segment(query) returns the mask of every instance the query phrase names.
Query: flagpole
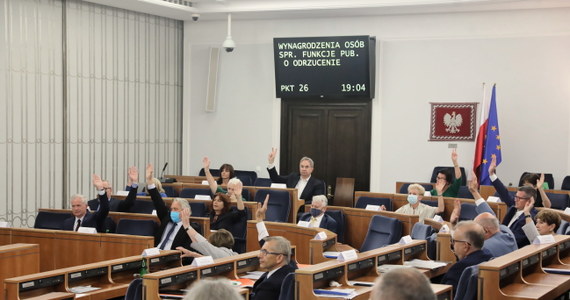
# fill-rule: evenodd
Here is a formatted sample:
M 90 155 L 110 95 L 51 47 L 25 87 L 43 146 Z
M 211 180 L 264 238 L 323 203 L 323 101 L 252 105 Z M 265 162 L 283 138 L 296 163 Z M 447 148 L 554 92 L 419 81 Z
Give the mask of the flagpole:
M 482 96 L 481 107 L 480 122 L 479 126 L 483 124 L 485 121 L 485 107 L 486 89 L 486 84 L 484 81 L 482 84 Z

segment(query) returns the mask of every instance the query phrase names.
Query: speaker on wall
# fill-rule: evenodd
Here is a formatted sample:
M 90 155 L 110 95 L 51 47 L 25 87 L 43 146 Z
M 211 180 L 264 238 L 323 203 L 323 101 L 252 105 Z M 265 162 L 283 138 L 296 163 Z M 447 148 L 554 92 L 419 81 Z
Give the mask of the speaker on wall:
M 216 47 L 210 47 L 209 67 L 207 84 L 206 93 L 206 99 L 205 112 L 215 112 L 216 108 L 217 85 L 219 68 L 220 48 Z

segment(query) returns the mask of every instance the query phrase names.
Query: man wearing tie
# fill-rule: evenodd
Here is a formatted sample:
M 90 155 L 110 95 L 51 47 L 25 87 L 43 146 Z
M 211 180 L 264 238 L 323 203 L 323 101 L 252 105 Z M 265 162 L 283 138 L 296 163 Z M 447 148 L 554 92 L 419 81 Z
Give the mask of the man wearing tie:
M 309 227 L 318 227 L 326 229 L 330 231 L 338 234 L 338 225 L 336 221 L 331 217 L 325 213 L 327 209 L 328 201 L 325 195 L 318 195 L 313 197 L 311 204 L 311 208 L 309 213 L 306 213 L 301 216 L 300 221 L 309 221 Z
M 274 163 L 277 151 L 277 148 L 272 148 L 272 152 L 269 154 L 268 159 L 269 164 L 267 168 L 272 182 L 277 183 L 285 183 L 288 188 L 296 188 L 298 191 L 298 198 L 305 200 L 305 204 L 309 204 L 313 196 L 318 195 L 325 195 L 324 184 L 321 180 L 311 176 L 314 168 L 314 163 L 312 159 L 308 157 L 301 158 L 299 166 L 299 173 L 292 173 L 286 176 L 279 176 L 275 168 Z
M 99 176 L 93 173 L 92 182 L 97 190 L 100 203 L 100 207 L 99 210 L 93 213 L 87 211 L 87 199 L 82 195 L 76 194 L 71 197 L 71 208 L 73 216 L 64 220 L 62 227 L 63 230 L 78 231 L 79 227 L 94 227 L 99 232 L 104 232 L 104 224 L 109 212 L 109 203 L 105 191 L 103 182 Z
M 282 283 L 286 275 L 295 271 L 295 269 L 289 264 L 291 256 L 291 246 L 289 241 L 283 237 L 278 236 L 265 237 L 263 245 L 258 256 L 261 269 L 265 269 L 267 272 L 262 275 L 255 283 L 253 287 L 250 299 L 254 300 L 269 299 L 278 299 L 281 289 Z
M 169 210 L 166 205 L 156 187 L 153 180 L 153 165 L 148 163 L 146 170 L 147 188 L 152 200 L 158 217 L 161 221 L 161 224 L 155 235 L 155 246 L 163 250 L 174 250 L 178 247 L 183 247 L 187 249 L 193 249 L 190 247 L 191 241 L 186 231 L 190 228 L 184 228 L 182 224 L 181 215 L 182 210 L 186 208 L 190 210 L 190 205 L 186 199 L 178 198 L 173 199 L 172 203 Z M 198 225 L 194 223 L 189 224 L 198 232 L 202 232 Z

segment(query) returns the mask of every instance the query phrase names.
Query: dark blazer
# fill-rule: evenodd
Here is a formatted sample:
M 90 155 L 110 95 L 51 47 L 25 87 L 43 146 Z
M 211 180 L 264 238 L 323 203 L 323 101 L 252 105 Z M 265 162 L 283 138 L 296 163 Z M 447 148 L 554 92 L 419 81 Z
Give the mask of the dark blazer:
M 453 286 L 453 293 L 455 296 L 458 283 L 462 273 L 465 268 L 482 263 L 491 259 L 492 255 L 489 251 L 477 250 L 455 263 L 442 278 L 441 284 L 447 284 Z
M 210 229 L 213 230 L 225 229 L 232 232 L 232 227 L 237 223 L 244 219 L 247 215 L 245 208 L 241 210 L 230 208 L 230 210 L 223 214 L 219 216 L 215 223 L 213 220 L 214 214 L 213 210 L 209 215 L 210 221 Z
M 267 272 L 262 275 L 255 283 L 253 287 L 252 291 L 250 295 L 250 300 L 278 299 L 280 294 L 281 288 L 282 283 L 286 275 L 290 273 L 295 272 L 295 269 L 289 265 L 285 265 L 279 269 L 274 273 L 266 280 Z
M 92 212 L 87 211 L 81 224 L 82 227 L 94 227 L 99 232 L 105 232 L 105 219 L 107 218 L 109 211 L 109 202 L 106 194 L 102 194 L 104 195 L 100 195 L 98 200 L 101 204 L 99 210 Z M 62 225 L 62 229 L 65 230 L 73 231 L 75 226 L 75 215 L 64 220 Z
M 170 210 L 167 208 L 165 203 L 156 188 L 148 190 L 149 192 L 157 213 L 157 215 L 161 222 L 160 226 L 155 234 L 155 246 L 158 246 L 161 240 L 168 223 L 172 221 L 170 217 Z M 191 240 L 187 233 L 186 233 L 181 226 L 176 234 L 171 247 L 171 250 L 175 250 L 179 246 L 183 247 L 187 249 L 192 249 L 190 246 Z M 199 226 L 195 223 L 191 222 L 190 224 L 198 233 L 202 232 Z
M 510 206 L 514 205 L 514 199 L 510 194 L 508 190 L 501 181 L 498 178 L 494 181 L 492 181 L 492 184 L 495 188 L 502 202 L 506 203 L 509 207 Z M 535 202 L 534 207 L 542 207 L 544 206 L 542 200 L 542 198 L 538 190 L 536 191 Z
M 337 222 L 333 218 L 326 214 L 325 213 L 318 227 L 326 229 L 330 231 L 338 234 L 338 226 Z M 306 213 L 301 216 L 300 220 L 303 221 L 310 221 L 311 216 L 310 213 Z
M 499 194 L 501 201 L 505 202 L 509 208 L 508 207 L 507 213 L 504 218 L 502 224 L 508 226 L 508 225 L 514 216 L 517 211 L 516 207 L 514 205 L 514 199 L 510 195 L 508 191 L 502 182 L 498 178 L 491 183 L 495 188 Z M 521 214 L 518 219 L 513 222 L 509 227 L 514 235 L 519 249 L 531 243 L 526 236 L 522 228 L 526 223 L 524 214 Z M 533 219 L 537 213 L 537 210 L 533 207 L 530 213 Z
M 306 205 L 312 201 L 312 197 L 316 195 L 324 195 L 325 193 L 324 183 L 320 180 L 312 176 L 311 176 L 299 198 L 305 200 Z M 300 173 L 292 173 L 286 176 L 279 176 L 274 166 L 272 169 L 267 169 L 269 173 L 272 182 L 277 183 L 285 183 L 288 188 L 295 188 L 300 179 Z

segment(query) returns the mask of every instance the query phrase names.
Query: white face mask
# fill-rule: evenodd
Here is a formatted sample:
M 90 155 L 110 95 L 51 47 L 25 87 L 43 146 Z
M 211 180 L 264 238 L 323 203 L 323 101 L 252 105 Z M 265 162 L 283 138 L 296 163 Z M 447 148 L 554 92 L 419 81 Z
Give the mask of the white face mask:
M 413 205 L 417 203 L 418 201 L 418 196 L 416 195 L 410 195 L 412 194 L 408 195 L 407 200 L 411 206 L 412 205 Z

